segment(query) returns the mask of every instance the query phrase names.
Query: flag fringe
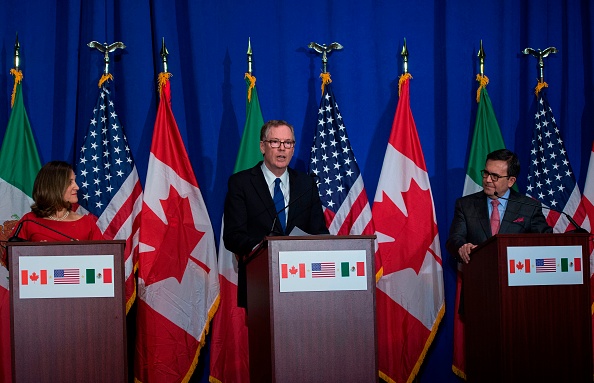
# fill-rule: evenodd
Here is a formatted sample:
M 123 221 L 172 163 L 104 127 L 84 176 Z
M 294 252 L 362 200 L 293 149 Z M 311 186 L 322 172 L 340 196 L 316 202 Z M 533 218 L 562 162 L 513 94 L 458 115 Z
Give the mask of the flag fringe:
M 409 73 L 403 73 L 399 78 L 398 84 L 399 96 L 400 96 L 401 91 L 401 87 L 404 82 L 413 78 L 411 74 Z
M 209 332 L 210 328 L 210 324 L 215 314 L 218 309 L 220 302 L 220 292 L 216 298 L 208 313 L 208 317 L 206 323 L 199 340 L 199 345 L 195 355 L 192 363 L 187 373 L 181 382 L 184 383 L 188 383 L 192 377 L 193 374 L 198 363 L 199 356 L 202 349 L 206 342 L 206 336 Z
M 171 73 L 167 72 L 160 72 L 158 76 L 158 91 L 160 97 L 162 88 L 172 75 Z
M 127 315 L 135 301 L 137 295 L 136 282 L 134 275 L 132 275 L 131 278 L 133 278 L 134 286 L 134 290 L 131 296 L 127 302 L 126 303 L 126 315 Z
M 247 93 L 247 97 L 248 103 L 251 102 L 252 88 L 253 90 L 256 84 L 256 77 L 248 73 L 245 73 L 244 79 L 247 78 L 249 79 L 250 83 Z
M 376 278 L 375 276 L 376 281 L 376 285 L 377 284 L 383 275 L 383 266 L 376 272 Z
M 440 324 L 444 316 L 445 312 L 445 304 L 442 304 L 439 310 L 434 323 L 432 327 L 431 332 L 425 343 L 424 348 L 420 355 L 407 380 L 407 383 L 411 383 L 414 382 L 417 375 L 431 345 L 435 337 Z M 391 378 L 385 373 L 380 370 L 379 372 L 379 376 L 388 383 L 398 383 Z
M 481 90 L 486 88 L 486 87 L 489 82 L 489 81 L 488 77 L 482 74 L 477 74 L 476 79 L 479 82 L 479 86 L 476 93 L 476 102 L 478 103 L 480 102 L 480 98 Z
M 466 374 L 461 370 L 456 367 L 457 366 L 452 365 L 452 370 L 454 374 L 461 378 L 465 380 L 467 380 Z
M 324 90 L 326 85 L 332 82 L 330 73 L 328 72 L 324 73 L 321 73 L 320 76 L 321 80 L 322 78 L 322 86 L 321 84 L 322 95 L 324 94 Z
M 10 70 L 10 75 L 11 73 L 14 77 L 14 84 L 12 93 L 11 98 L 11 109 L 14 105 L 14 103 L 16 95 L 17 85 L 21 83 L 23 76 L 22 71 L 13 68 L 13 69 Z
M 545 81 L 541 81 L 539 80 L 536 87 L 535 88 L 535 95 L 538 96 L 540 92 L 543 88 L 548 87 L 548 85 Z

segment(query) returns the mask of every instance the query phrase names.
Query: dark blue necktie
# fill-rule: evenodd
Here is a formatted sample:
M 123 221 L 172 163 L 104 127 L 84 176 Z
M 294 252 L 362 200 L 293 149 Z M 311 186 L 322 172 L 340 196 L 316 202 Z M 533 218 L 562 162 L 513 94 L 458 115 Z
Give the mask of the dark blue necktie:
M 284 197 L 280 187 L 281 178 L 276 178 L 275 180 L 274 195 L 273 199 L 275 204 L 276 211 L 278 212 L 278 220 L 279 220 L 283 230 L 283 235 L 286 228 L 285 207 Z

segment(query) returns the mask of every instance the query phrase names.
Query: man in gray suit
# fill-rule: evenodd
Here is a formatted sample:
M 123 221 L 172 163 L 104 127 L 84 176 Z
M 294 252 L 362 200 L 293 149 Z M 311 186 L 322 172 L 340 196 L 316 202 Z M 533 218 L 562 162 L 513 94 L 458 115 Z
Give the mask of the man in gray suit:
M 541 203 L 511 189 L 520 171 L 520 164 L 516 154 L 506 149 L 501 149 L 490 153 L 487 157 L 485 167 L 481 172 L 483 191 L 465 196 L 456 201 L 454 217 L 450 228 L 449 237 L 446 243 L 447 250 L 461 262 L 468 263 L 470 259 L 470 253 L 476 246 L 497 233 L 511 234 L 516 233 L 552 233 L 553 229 L 548 225 L 542 211 Z

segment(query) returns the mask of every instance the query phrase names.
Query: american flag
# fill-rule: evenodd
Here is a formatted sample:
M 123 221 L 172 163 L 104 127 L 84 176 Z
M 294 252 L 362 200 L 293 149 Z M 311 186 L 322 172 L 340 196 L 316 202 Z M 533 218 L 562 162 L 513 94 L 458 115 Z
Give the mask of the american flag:
M 54 284 L 79 284 L 80 280 L 79 269 L 69 268 L 65 269 L 54 269 Z
M 335 277 L 336 273 L 335 266 L 335 262 L 319 262 L 315 263 L 312 263 L 312 278 L 322 278 Z
M 111 97 L 112 92 L 109 81 L 105 81 L 101 86 L 99 94 L 87 132 L 80 150 L 76 168 L 77 182 L 80 186 L 79 195 L 79 203 L 82 208 L 98 217 L 97 224 L 106 239 L 117 239 L 126 240 L 125 255 L 125 268 L 127 312 L 132 304 L 136 295 L 136 290 L 133 271 L 137 256 L 131 256 L 137 252 L 139 219 L 142 205 L 142 189 L 129 146 Z
M 536 271 L 537 273 L 544 272 L 555 272 L 557 271 L 556 264 L 556 259 L 554 258 L 547 258 L 543 259 L 536 259 Z
M 572 216 L 579 225 L 583 225 L 585 229 L 589 229 L 589 221 L 586 221 L 586 215 L 584 207 L 580 204 L 581 195 L 558 128 L 550 106 L 546 97 L 546 87 L 538 92 L 535 117 L 535 128 L 533 134 L 530 156 L 530 163 L 528 179 L 527 194 L 541 202 L 545 206 L 543 212 L 547 218 L 548 224 L 554 228 L 554 232 L 560 233 L 574 229 L 565 216 L 555 211 L 547 209 L 546 207 L 567 213 Z
M 311 150 L 310 167 L 310 173 L 317 175 L 317 184 L 324 211 L 326 223 L 331 234 L 346 235 L 374 234 L 371 218 L 371 211 L 359 168 L 355 159 L 341 114 L 330 84 L 326 84 L 322 96 L 318 113 L 318 125 Z

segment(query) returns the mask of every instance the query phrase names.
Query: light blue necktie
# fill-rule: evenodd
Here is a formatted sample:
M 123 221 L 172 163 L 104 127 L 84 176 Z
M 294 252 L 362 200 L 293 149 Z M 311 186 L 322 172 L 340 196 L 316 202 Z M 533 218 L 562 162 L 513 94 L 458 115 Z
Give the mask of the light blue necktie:
M 284 207 L 285 209 L 285 203 L 283 194 L 280 188 L 280 184 L 281 180 L 280 178 L 276 178 L 275 180 L 274 195 L 273 199 L 275 204 L 276 212 L 278 212 L 278 220 L 279 220 L 283 230 L 283 235 L 286 228 L 286 217 Z

